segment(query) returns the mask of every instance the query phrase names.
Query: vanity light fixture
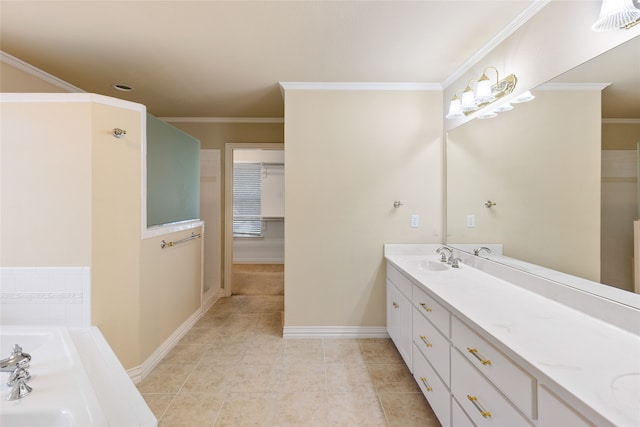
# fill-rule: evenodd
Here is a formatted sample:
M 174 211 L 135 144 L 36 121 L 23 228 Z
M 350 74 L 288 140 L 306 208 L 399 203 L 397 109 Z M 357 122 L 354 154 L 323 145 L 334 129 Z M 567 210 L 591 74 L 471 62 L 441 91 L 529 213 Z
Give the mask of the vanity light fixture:
M 495 71 L 496 75 L 496 80 L 495 84 L 498 84 L 499 77 L 498 70 L 494 67 L 490 66 L 485 69 L 481 77 L 478 81 L 476 92 L 476 96 L 475 100 L 477 104 L 490 103 L 496 99 L 492 92 L 492 83 L 489 79 L 487 75 L 487 71 L 491 69 Z
M 447 113 L 446 118 L 452 119 L 457 118 L 464 118 L 465 114 L 462 111 L 462 104 L 460 99 L 458 95 L 459 90 L 453 97 L 451 101 L 448 114 Z
M 603 0 L 598 20 L 592 26 L 592 31 L 601 32 L 619 29 L 628 29 L 636 24 L 640 23 L 640 10 L 634 4 L 634 0 Z
M 470 80 L 467 86 L 464 90 L 462 94 L 462 113 L 470 113 L 478 109 L 473 91 L 471 87 L 471 82 L 474 80 Z
M 517 83 L 517 79 L 515 75 L 511 74 L 500 80 L 498 69 L 490 65 L 483 71 L 482 76 L 476 81 L 475 90 L 475 94 L 472 87 L 473 79 L 469 81 L 462 93 L 461 97 L 457 96 L 460 91 L 457 91 L 451 100 L 449 111 L 446 117 L 450 119 L 462 118 L 471 114 L 480 109 L 513 92 Z M 487 74 L 489 70 L 494 70 L 496 74 L 494 84 Z M 488 113 L 482 116 L 488 116 L 491 114 Z

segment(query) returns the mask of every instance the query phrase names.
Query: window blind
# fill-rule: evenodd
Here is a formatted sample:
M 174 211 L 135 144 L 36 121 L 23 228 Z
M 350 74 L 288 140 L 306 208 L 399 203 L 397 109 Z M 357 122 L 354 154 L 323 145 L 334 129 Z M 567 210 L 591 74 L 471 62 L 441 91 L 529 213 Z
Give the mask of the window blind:
M 261 181 L 261 172 L 262 166 L 258 163 L 234 163 L 233 170 L 233 236 L 243 236 L 258 237 L 262 235 L 261 203 L 262 184 Z

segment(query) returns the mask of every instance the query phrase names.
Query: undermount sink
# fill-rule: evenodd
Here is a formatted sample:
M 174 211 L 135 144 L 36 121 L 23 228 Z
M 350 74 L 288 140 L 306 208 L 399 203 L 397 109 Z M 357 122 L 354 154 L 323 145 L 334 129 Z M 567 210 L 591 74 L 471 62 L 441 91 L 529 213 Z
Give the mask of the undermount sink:
M 449 269 L 449 267 L 446 263 L 438 262 L 440 261 L 428 260 L 422 260 L 418 262 L 418 269 L 422 270 L 437 271 L 445 271 Z

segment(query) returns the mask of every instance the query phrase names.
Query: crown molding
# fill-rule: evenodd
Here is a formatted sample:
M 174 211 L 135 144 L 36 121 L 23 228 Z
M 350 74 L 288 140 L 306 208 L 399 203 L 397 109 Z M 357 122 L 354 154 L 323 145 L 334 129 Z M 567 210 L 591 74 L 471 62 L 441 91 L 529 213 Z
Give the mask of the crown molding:
M 383 90 L 398 91 L 402 90 L 409 91 L 442 91 L 442 85 L 438 83 L 396 82 L 279 82 L 281 90 L 364 90 L 379 91 Z
M 240 123 L 255 124 L 259 123 L 268 124 L 279 124 L 284 123 L 284 118 L 274 117 L 261 118 L 259 117 L 250 118 L 238 117 L 158 117 L 166 122 L 183 123 Z
M 58 78 L 38 68 L 0 50 L 0 62 L 5 63 L 18 69 L 26 73 L 36 77 L 52 85 L 72 93 L 84 93 L 85 91 Z
M 552 0 L 535 0 L 522 12 L 504 28 L 500 31 L 486 44 L 481 48 L 457 69 L 448 77 L 442 82 L 442 87 L 446 88 L 455 82 L 472 68 L 476 64 L 490 52 L 494 49 L 534 16 Z
M 602 91 L 613 83 L 604 82 L 602 83 L 546 83 L 537 87 L 532 90 L 534 91 L 598 91 Z

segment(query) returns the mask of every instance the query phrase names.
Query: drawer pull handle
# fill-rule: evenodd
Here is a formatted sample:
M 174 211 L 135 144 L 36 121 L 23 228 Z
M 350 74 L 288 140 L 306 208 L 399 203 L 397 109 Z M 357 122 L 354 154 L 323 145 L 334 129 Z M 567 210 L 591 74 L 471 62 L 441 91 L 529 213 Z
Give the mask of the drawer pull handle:
M 426 338 L 426 336 L 422 335 L 420 335 L 420 339 L 422 340 L 426 347 L 432 347 L 432 345 Z
M 396 302 L 392 302 L 393 307 L 395 308 L 399 308 L 399 306 Z
M 476 396 L 467 395 L 468 401 L 469 399 L 484 418 L 491 418 L 491 414 L 490 412 L 485 410 L 479 402 Z
M 430 386 L 425 377 L 422 377 L 420 378 L 425 387 L 427 391 L 433 391 L 432 387 Z
M 429 307 L 424 303 L 420 303 L 420 307 L 421 305 L 423 309 L 428 312 L 432 312 L 432 309 Z
M 483 365 L 491 365 L 491 361 L 488 359 L 486 359 L 480 355 L 477 349 L 473 348 L 467 348 L 467 351 L 477 358 Z

